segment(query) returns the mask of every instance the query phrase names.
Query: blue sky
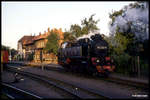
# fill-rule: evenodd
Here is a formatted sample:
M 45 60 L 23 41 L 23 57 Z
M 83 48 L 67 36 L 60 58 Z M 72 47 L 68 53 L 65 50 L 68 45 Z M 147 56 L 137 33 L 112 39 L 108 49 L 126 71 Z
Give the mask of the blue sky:
M 38 35 L 40 31 L 41 32 L 47 31 L 47 28 L 50 27 L 50 29 L 55 28 L 62 28 L 63 32 L 65 29 L 69 30 L 71 24 L 81 24 L 81 20 L 86 17 L 89 18 L 91 14 L 96 14 L 94 17 L 95 20 L 100 19 L 100 22 L 97 24 L 100 29 L 100 33 L 107 35 L 109 34 L 108 23 L 110 19 L 109 18 L 109 13 L 110 13 L 115 10 L 116 11 L 133 2 L 105 2 L 24 2 L 3 2 L 5 1 L 1 2 L 2 6 L 2 20 L 1 24 L 2 30 L 2 44 L 17 49 L 17 41 L 25 35 L 29 35 L 33 34 Z

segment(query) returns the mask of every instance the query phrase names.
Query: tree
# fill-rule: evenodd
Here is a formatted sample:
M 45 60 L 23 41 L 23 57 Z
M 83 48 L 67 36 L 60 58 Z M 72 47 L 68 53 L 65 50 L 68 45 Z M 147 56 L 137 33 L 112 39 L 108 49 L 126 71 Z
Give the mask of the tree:
M 81 26 L 77 25 L 79 24 L 73 24 L 75 25 L 71 25 L 70 29 L 70 33 L 71 32 L 73 36 L 78 37 L 82 35 L 82 30 Z
M 122 15 L 123 11 L 122 9 L 118 11 L 114 11 L 114 13 L 112 10 L 112 13 L 109 13 L 109 18 L 113 19 L 112 20 L 112 23 L 110 24 L 113 24 L 115 20 L 115 17 Z
M 74 36 L 69 32 L 64 32 L 64 42 L 68 41 L 72 41 L 76 40 Z
M 71 35 L 72 35 L 76 38 L 81 37 L 81 36 L 89 34 L 91 32 L 93 32 L 100 29 L 97 27 L 97 22 L 98 24 L 99 20 L 94 20 L 93 17 L 95 14 L 92 14 L 89 19 L 85 18 L 82 20 L 81 21 L 81 26 L 77 24 L 75 24 L 71 25 L 69 33 L 71 33 Z
M 54 53 L 56 56 L 57 54 L 57 53 L 59 45 L 58 43 L 59 37 L 57 32 L 51 31 L 49 36 L 47 38 L 48 40 L 45 48 L 44 49 L 44 50 Z
M 2 45 L 1 49 L 4 50 L 10 50 L 10 47 L 8 46 Z
M 147 26 L 148 26 L 148 8 L 149 4 L 146 2 L 135 2 L 137 3 L 132 3 L 127 6 L 126 6 L 122 9 L 118 11 L 112 12 L 109 17 L 112 19 L 110 26 L 110 28 L 111 34 L 115 34 L 119 32 L 121 32 L 123 36 L 124 36 L 128 39 L 129 43 L 128 43 L 126 52 L 130 54 L 130 55 L 134 55 L 138 53 L 139 50 L 140 52 L 141 47 L 139 47 L 139 45 L 143 45 L 141 46 L 143 47 L 145 41 L 149 39 L 148 38 L 149 30 Z
M 115 54 L 119 55 L 124 53 L 127 49 L 128 46 L 132 40 L 133 39 L 131 39 L 124 35 L 124 33 L 120 32 L 117 31 L 115 35 L 113 36 L 105 37 L 105 40 L 108 42 L 109 46 L 110 51 L 109 49 L 110 55 L 115 53 Z
M 83 35 L 84 34 L 89 34 L 89 32 L 94 32 L 95 30 L 99 30 L 99 29 L 96 24 L 100 21 L 98 20 L 94 20 L 93 17 L 95 14 L 92 14 L 88 20 L 86 19 L 88 18 L 84 18 L 81 22 Z
M 116 30 L 119 26 L 119 32 L 123 32 L 125 35 L 131 33 L 135 34 L 134 35 L 135 40 L 138 41 L 143 41 L 148 39 L 149 33 L 149 27 L 148 29 L 149 24 L 148 13 L 149 9 L 148 11 L 149 4 L 146 2 L 135 2 L 137 3 L 132 3 L 127 6 L 126 6 L 122 9 L 118 11 L 112 12 L 109 17 L 111 18 L 110 27 L 110 29 L 111 33 L 109 34 L 115 34 L 116 32 Z
M 148 58 L 148 55 L 145 55 L 147 51 L 146 52 L 146 47 L 147 49 L 148 45 L 146 42 L 148 39 L 149 32 L 148 25 L 148 11 L 149 4 L 146 2 L 137 2 L 132 4 L 131 4 L 118 11 L 112 12 L 109 17 L 111 18 L 110 29 L 111 34 L 110 32 L 111 37 L 108 39 L 111 51 L 110 51 L 111 53 L 110 54 L 115 58 L 116 64 L 119 70 L 123 68 L 127 68 L 127 70 L 122 70 L 122 72 L 129 72 L 127 71 L 129 68 L 133 68 L 136 67 L 135 63 L 137 63 L 137 56 L 140 57 L 140 61 L 143 62 L 142 67 L 144 66 L 145 68 L 148 67 L 146 62 L 145 61 L 146 59 L 144 58 Z M 125 64 L 129 63 L 128 66 Z M 132 62 L 131 60 L 132 58 Z
M 13 49 L 9 50 L 11 51 L 11 56 L 13 60 L 15 56 L 15 54 L 16 56 L 18 52 L 16 51 L 18 50 Z

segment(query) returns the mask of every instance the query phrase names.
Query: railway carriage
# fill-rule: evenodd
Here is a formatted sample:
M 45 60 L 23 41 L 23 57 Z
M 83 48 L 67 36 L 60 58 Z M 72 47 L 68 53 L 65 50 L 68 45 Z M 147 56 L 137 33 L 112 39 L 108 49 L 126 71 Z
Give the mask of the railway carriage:
M 9 58 L 9 54 L 7 50 L 1 50 L 1 72 L 3 72 L 3 68 L 4 70 L 8 62 Z
M 1 63 L 5 64 L 8 63 L 9 57 L 8 51 L 6 50 L 1 50 Z

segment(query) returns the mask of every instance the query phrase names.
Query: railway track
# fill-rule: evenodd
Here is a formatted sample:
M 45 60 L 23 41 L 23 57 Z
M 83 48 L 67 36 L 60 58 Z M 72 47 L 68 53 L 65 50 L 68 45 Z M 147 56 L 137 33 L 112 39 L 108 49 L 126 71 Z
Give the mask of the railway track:
M 147 93 L 149 91 L 149 87 L 148 83 L 141 83 L 130 81 L 120 79 L 111 77 L 109 78 L 104 78 L 100 77 L 102 78 L 90 76 L 89 75 L 87 76 L 86 74 L 86 77 L 83 73 L 83 75 L 77 75 L 81 73 L 76 73 L 78 74 L 74 74 L 81 77 L 85 77 L 89 78 L 89 77 L 93 79 L 93 78 L 97 80 L 102 80 L 117 84 L 121 86 L 126 86 L 124 87 L 131 89 L 129 88 L 137 89 L 139 90 Z M 101 91 L 94 90 L 90 88 L 82 86 L 81 89 L 86 89 L 84 90 L 90 91 L 94 93 L 99 94 L 101 96 L 103 97 L 101 98 L 114 98 L 114 96 L 109 96 L 106 94 L 101 93 Z M 66 72 L 62 69 L 61 68 L 57 68 L 45 67 L 44 70 L 58 71 L 63 73 L 67 73 L 67 75 L 71 74 L 70 72 Z M 75 86 L 72 91 L 80 90 L 79 87 L 80 89 L 80 85 L 78 84 L 74 84 Z M 61 80 L 52 79 L 48 77 L 45 78 L 49 78 L 50 80 L 54 80 L 54 83 L 56 80 L 58 84 L 60 83 L 62 83 L 61 86 L 63 83 L 64 82 L 61 82 Z M 67 84 L 70 84 L 70 87 L 72 83 L 68 82 L 70 83 L 67 82 Z M 42 68 L 40 67 L 36 67 L 40 69 Z M 40 77 L 44 77 L 45 76 L 38 76 Z M 65 84 L 65 81 L 64 83 Z
M 111 76 L 108 78 L 101 78 L 103 77 L 99 78 L 102 79 L 102 80 L 110 82 L 124 85 L 131 86 L 136 88 L 148 90 L 149 88 L 149 84 L 147 83 L 140 82 L 128 80 L 124 80 L 120 78 L 116 78 L 116 77 Z M 54 68 L 48 67 L 45 66 L 44 69 L 48 70 L 59 71 L 59 72 L 63 72 L 64 70 L 60 68 L 56 68 L 52 67 Z M 19 64 L 21 65 L 28 66 L 25 64 Z M 42 68 L 38 66 L 37 68 Z
M 149 89 L 149 84 L 147 83 L 138 82 L 127 80 L 125 80 L 113 77 L 108 77 L 110 78 L 104 79 L 102 80 L 108 81 L 114 83 L 125 85 L 126 85 L 137 88 L 142 89 L 148 91 Z
M 2 91 L 5 95 L 6 94 L 7 97 L 11 99 L 42 99 L 42 97 L 41 97 L 29 92 L 30 91 L 26 91 L 13 86 L 9 84 L 3 83 L 1 83 L 2 88 L 3 86 Z
M 108 99 L 112 98 L 112 97 L 105 94 L 100 93 L 102 92 L 92 90 L 84 87 L 84 88 L 82 87 L 73 85 L 69 83 L 67 83 L 63 81 L 57 79 L 51 78 L 44 76 L 39 75 L 31 73 L 18 70 L 16 68 L 12 67 L 9 66 L 7 69 L 8 71 L 12 71 L 19 74 L 24 75 L 28 77 L 30 77 L 38 80 L 50 85 L 52 85 L 57 88 L 61 89 L 62 91 L 66 92 L 71 96 L 75 98 L 82 98 L 80 99 L 93 98 Z
M 99 80 L 99 79 L 103 79 L 102 80 L 114 83 L 125 85 L 138 88 L 140 89 L 144 89 L 148 90 L 149 88 L 149 83 L 143 82 L 134 81 L 130 80 L 126 80 L 119 78 L 111 76 L 109 76 L 108 78 L 98 77 L 94 77 L 96 76 L 92 77 L 95 78 Z M 45 67 L 46 70 L 61 71 L 63 70 L 59 68 L 60 69 L 56 68 Z
M 109 78 L 105 78 L 101 77 L 99 78 L 98 76 L 98 79 L 102 79 L 102 80 L 110 82 L 119 84 L 126 85 L 134 87 L 141 89 L 143 89 L 148 90 L 149 88 L 149 84 L 147 83 L 135 81 L 128 80 L 124 80 L 120 78 L 115 78 L 117 77 L 110 76 Z M 60 68 L 56 68 L 46 67 L 45 65 L 44 69 L 49 70 L 57 71 L 61 72 L 65 71 L 64 70 Z M 36 68 L 40 68 L 42 67 L 38 67 Z

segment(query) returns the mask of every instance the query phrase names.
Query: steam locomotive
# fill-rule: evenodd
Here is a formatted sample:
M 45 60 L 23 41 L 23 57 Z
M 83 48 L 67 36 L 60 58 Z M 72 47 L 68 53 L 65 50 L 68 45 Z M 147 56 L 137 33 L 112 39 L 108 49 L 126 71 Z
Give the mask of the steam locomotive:
M 74 71 L 85 72 L 90 73 L 88 74 L 100 75 L 109 76 L 107 75 L 111 74 L 109 73 L 114 71 L 115 67 L 113 64 L 113 60 L 109 57 L 108 56 L 108 43 L 104 40 L 100 34 L 96 34 L 91 36 L 91 39 L 87 38 L 80 39 L 76 41 L 72 42 L 65 42 L 61 44 L 61 46 L 58 51 L 58 63 L 64 67 L 66 69 L 70 69 Z

